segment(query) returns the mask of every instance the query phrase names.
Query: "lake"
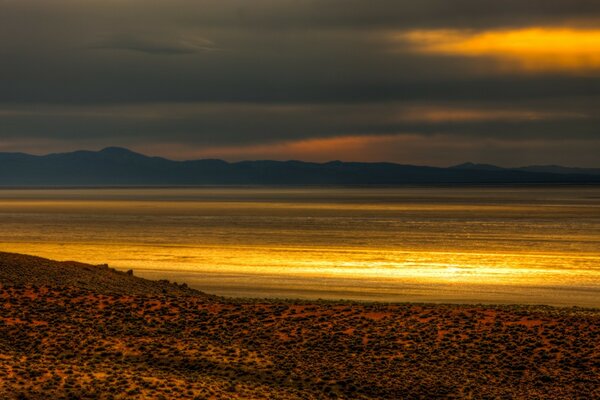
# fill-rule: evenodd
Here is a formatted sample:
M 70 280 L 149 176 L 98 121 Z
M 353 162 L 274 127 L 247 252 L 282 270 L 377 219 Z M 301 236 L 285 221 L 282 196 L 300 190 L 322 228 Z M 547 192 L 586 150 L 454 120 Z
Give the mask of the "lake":
M 343 299 L 382 301 L 516 303 L 539 303 L 568 306 L 600 306 L 600 187 L 469 187 L 465 188 L 423 187 L 404 188 L 234 187 L 197 187 L 193 188 L 77 188 L 55 189 L 0 189 L 0 250 L 30 254 L 61 260 L 75 260 L 95 264 L 106 263 L 120 269 L 133 269 L 137 276 L 183 282 L 207 292 L 226 296 Z

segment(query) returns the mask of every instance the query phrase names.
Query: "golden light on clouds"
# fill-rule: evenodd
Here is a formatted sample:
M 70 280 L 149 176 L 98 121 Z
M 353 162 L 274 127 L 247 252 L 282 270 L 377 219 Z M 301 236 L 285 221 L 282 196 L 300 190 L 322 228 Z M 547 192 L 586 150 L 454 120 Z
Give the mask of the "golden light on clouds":
M 565 111 L 544 111 L 529 109 L 494 109 L 459 107 L 412 106 L 414 107 L 406 107 L 399 111 L 396 116 L 397 121 L 432 123 L 471 122 L 510 121 L 534 121 L 560 119 L 575 119 L 588 117 L 585 113 L 581 113 Z
M 464 154 L 472 151 L 479 153 L 481 149 L 491 145 L 501 146 L 506 140 L 488 139 L 484 142 L 473 141 L 473 137 L 459 140 L 455 135 L 424 135 L 410 128 L 416 124 L 424 124 L 430 126 L 460 124 L 485 124 L 497 122 L 514 123 L 561 120 L 573 121 L 590 118 L 585 112 L 550 110 L 507 108 L 497 108 L 464 106 L 404 104 L 389 104 L 381 114 L 374 113 L 371 118 L 378 118 L 382 123 L 398 127 L 396 132 L 372 132 L 368 134 L 357 134 L 349 133 L 328 137 L 298 138 L 264 143 L 214 144 L 195 148 L 172 142 L 164 142 L 157 145 L 149 144 L 136 149 L 147 154 L 166 154 L 173 158 L 183 159 L 220 158 L 232 161 L 238 161 L 252 159 L 300 160 L 320 162 L 339 159 L 347 161 L 371 161 L 376 162 L 381 160 L 436 165 L 458 164 L 461 160 L 459 155 L 455 160 L 456 154 Z M 352 115 L 356 116 L 368 114 L 373 110 L 367 105 L 351 106 L 332 106 L 326 109 L 330 115 Z M 522 150 L 537 142 L 520 139 L 518 143 L 510 142 L 510 146 L 514 146 Z M 425 154 L 427 159 L 414 158 L 416 154 Z
M 483 57 L 495 59 L 499 62 L 500 67 L 511 68 L 516 68 L 526 71 L 569 71 L 573 72 L 582 71 L 600 70 L 600 29 L 540 28 L 532 28 L 508 30 L 470 31 L 454 30 L 418 30 L 394 34 L 394 39 L 410 43 L 416 51 L 431 54 L 452 55 L 472 57 Z
M 395 135 L 348 135 L 338 137 L 301 139 L 262 144 L 228 145 L 206 146 L 192 154 L 188 158 L 222 158 L 232 160 L 259 159 L 282 159 L 282 154 L 284 159 L 299 159 L 311 161 L 333 160 L 341 157 L 350 160 L 361 159 L 366 156 L 371 146 L 385 146 L 398 141 L 406 140 L 406 137 L 399 137 Z M 172 151 L 179 152 L 185 150 L 175 146 Z M 163 144 L 162 148 L 171 148 L 170 144 Z

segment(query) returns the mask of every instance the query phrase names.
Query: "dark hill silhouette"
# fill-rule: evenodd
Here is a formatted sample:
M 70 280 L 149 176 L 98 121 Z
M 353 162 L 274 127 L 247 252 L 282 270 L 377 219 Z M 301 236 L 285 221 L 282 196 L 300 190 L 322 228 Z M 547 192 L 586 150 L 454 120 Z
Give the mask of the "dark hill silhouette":
M 22 286 L 29 285 L 42 286 L 54 288 L 71 287 L 87 290 L 102 294 L 153 295 L 161 294 L 178 295 L 202 295 L 203 293 L 189 288 L 185 285 L 179 285 L 165 281 L 152 281 L 137 277 L 132 274 L 115 270 L 105 265 L 97 266 L 76 262 L 60 262 L 37 257 L 19 254 L 0 252 L 0 286 Z
M 588 168 L 566 167 L 554 165 L 535 165 L 531 166 L 518 168 L 523 171 L 534 172 L 552 173 L 565 174 L 579 174 L 600 175 L 600 168 Z
M 79 151 L 38 156 L 20 153 L 0 153 L 0 186 L 72 186 L 133 185 L 225 185 L 266 184 L 273 185 L 320 184 L 362 185 L 375 184 L 400 185 L 407 184 L 533 184 L 548 183 L 573 184 L 577 183 L 600 184 L 600 176 L 581 173 L 558 173 L 543 171 L 531 171 L 470 164 L 448 168 L 405 165 L 390 163 L 368 163 L 335 161 L 324 163 L 317 163 L 297 161 L 246 161 L 231 163 L 220 160 L 209 159 L 186 161 L 175 161 L 157 157 L 150 157 L 122 148 L 111 147 L 98 151 Z
M 479 164 L 470 162 L 466 162 L 466 163 L 461 164 L 451 167 L 453 169 L 469 170 L 490 171 L 500 171 L 505 170 L 501 167 L 495 166 L 496 165 L 486 164 Z
M 508 170 L 538 173 L 562 174 L 573 175 L 600 175 L 600 168 L 588 168 L 566 167 L 555 165 L 536 165 L 514 168 L 504 168 L 488 164 L 480 164 L 469 162 L 461 164 L 451 167 L 451 168 L 464 170 L 485 171 L 504 171 Z

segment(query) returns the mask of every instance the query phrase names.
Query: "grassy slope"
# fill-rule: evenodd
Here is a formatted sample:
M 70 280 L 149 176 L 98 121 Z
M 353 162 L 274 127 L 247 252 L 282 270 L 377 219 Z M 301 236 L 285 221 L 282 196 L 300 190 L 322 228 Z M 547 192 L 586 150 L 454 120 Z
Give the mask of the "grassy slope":
M 201 295 L 201 292 L 191 289 L 184 285 L 178 285 L 164 281 L 151 281 L 109 268 L 107 265 L 97 266 L 70 261 L 66 262 L 59 262 L 37 257 L 12 253 L 0 252 L 0 284 L 7 286 L 20 285 L 30 285 L 56 287 L 74 287 L 104 294 L 123 294 L 140 295 L 163 294 L 180 295 L 184 294 L 193 295 Z
M 547 307 L 393 304 L 375 304 L 229 300 L 193 293 L 178 286 L 141 280 L 109 269 L 74 263 L 57 263 L 38 258 L 2 253 L 0 259 L 0 399 L 249 399 L 309 399 L 332 398 L 356 399 L 441 398 L 600 398 L 600 310 L 566 309 Z

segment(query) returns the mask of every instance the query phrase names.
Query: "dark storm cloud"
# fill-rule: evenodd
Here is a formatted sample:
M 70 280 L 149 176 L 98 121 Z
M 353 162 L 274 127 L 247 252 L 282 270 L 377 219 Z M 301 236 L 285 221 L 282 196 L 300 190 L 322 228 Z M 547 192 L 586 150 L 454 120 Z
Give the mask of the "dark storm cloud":
M 554 24 L 577 17 L 600 15 L 600 3 L 588 1 L 513 1 L 497 2 L 467 1 L 285 1 L 180 1 L 158 2 L 136 1 L 20 1 L 0 2 L 0 47 L 2 82 L 0 102 L 96 102 L 225 101 L 351 102 L 429 99 L 481 100 L 574 95 L 599 95 L 598 76 L 499 76 L 484 62 L 466 62 L 464 58 L 414 54 L 401 51 L 402 43 L 391 44 L 385 37 L 387 30 L 450 26 L 471 27 L 484 21 L 499 21 L 508 25 L 524 17 Z
M 90 46 L 90 49 L 121 50 L 133 51 L 150 54 L 167 55 L 175 55 L 196 53 L 202 51 L 214 51 L 213 43 L 205 39 L 197 38 L 187 39 L 183 37 L 167 38 L 157 38 L 138 36 L 131 34 L 119 34 L 100 41 Z
M 597 1 L 591 0 L 515 0 L 493 1 L 471 0 L 422 0 L 418 1 L 400 0 L 331 0 L 317 1 L 271 0 L 251 2 L 240 0 L 219 2 L 226 5 L 229 17 L 222 20 L 215 19 L 211 13 L 193 16 L 206 23 L 217 23 L 240 24 L 251 27 L 283 29 L 298 28 L 392 28 L 469 27 L 518 26 L 524 24 L 536 24 L 559 23 L 575 18 L 587 18 L 598 15 L 600 7 Z
M 150 22 L 160 27 L 171 24 L 182 26 L 197 25 L 212 27 L 268 29 L 323 28 L 352 28 L 467 27 L 513 26 L 524 24 L 550 24 L 578 19 L 593 19 L 598 17 L 600 6 L 596 0 L 505 0 L 500 2 L 476 0 L 321 0 L 176 0 L 150 2 L 146 0 L 93 0 L 84 2 L 77 0 L 5 0 L 1 3 L 6 14 L 31 16 L 34 22 L 44 25 L 60 22 L 69 25 L 89 25 L 89 21 L 98 24 L 127 21 L 129 26 L 140 27 Z
M 200 145 L 239 145 L 355 135 L 409 134 L 432 135 L 439 134 L 469 136 L 474 139 L 496 138 L 509 139 L 545 139 L 549 141 L 563 140 L 567 130 L 571 139 L 595 138 L 600 121 L 595 111 L 600 105 L 596 103 L 570 107 L 563 105 L 558 106 L 545 103 L 526 109 L 510 104 L 497 103 L 487 107 L 466 104 L 464 108 L 457 108 L 454 104 L 404 103 L 366 104 L 264 104 L 216 103 L 142 104 L 135 105 L 47 107 L 39 104 L 33 111 L 29 106 L 6 107 L 0 113 L 5 137 L 17 138 L 24 134 L 41 138 L 50 136 L 64 140 L 76 140 L 82 133 L 94 137 L 103 137 L 113 142 L 123 140 L 133 143 L 137 140 L 159 140 L 163 138 Z
M 471 141 L 544 139 L 551 142 L 575 138 L 589 151 L 597 144 L 599 122 L 594 112 L 600 105 L 600 75 L 596 69 L 527 71 L 519 68 L 499 69 L 495 59 L 417 52 L 410 43 L 393 35 L 411 30 L 459 29 L 467 32 L 540 26 L 594 29 L 600 20 L 600 1 L 538 0 L 519 1 L 443 0 L 319 0 L 178 0 L 150 2 L 139 0 L 0 0 L 0 149 L 28 150 L 36 143 L 50 143 L 55 151 L 66 143 L 79 147 L 175 142 L 189 146 L 255 145 L 350 135 L 420 135 L 434 142 L 439 134 Z M 407 117 L 406 112 L 416 108 L 432 118 Z

